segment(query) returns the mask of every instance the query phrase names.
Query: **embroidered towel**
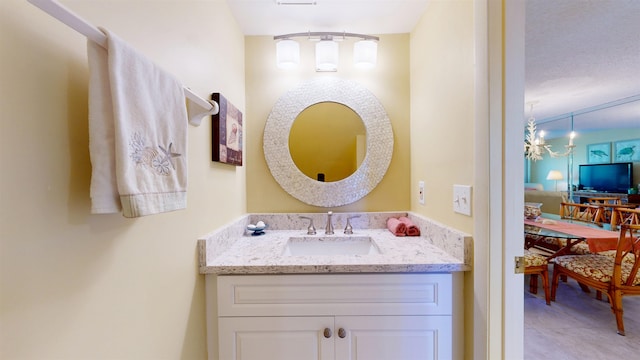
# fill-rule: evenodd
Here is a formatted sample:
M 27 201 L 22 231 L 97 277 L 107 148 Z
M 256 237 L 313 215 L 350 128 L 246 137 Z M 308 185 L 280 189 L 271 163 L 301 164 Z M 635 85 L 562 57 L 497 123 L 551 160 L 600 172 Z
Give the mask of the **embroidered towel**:
M 100 214 L 122 212 L 125 217 L 136 217 L 186 208 L 187 168 L 186 156 L 187 146 L 187 116 L 183 86 L 175 79 L 109 31 L 101 29 L 108 37 L 108 51 L 93 42 L 88 41 L 88 53 L 90 74 L 89 101 L 90 154 L 92 165 L 91 189 L 92 213 Z

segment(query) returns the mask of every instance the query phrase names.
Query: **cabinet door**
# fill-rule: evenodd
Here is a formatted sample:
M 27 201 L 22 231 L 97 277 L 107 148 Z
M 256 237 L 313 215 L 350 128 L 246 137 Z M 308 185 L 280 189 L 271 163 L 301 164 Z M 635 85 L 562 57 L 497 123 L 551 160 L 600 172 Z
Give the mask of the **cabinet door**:
M 220 317 L 219 322 L 219 355 L 221 360 L 334 360 L 334 317 Z M 324 329 L 328 329 L 331 333 L 325 334 Z
M 341 316 L 336 318 L 336 332 L 335 336 L 336 348 L 336 360 L 415 360 L 452 359 L 452 318 L 448 316 L 365 316 L 359 317 Z M 344 329 L 342 335 L 340 329 Z

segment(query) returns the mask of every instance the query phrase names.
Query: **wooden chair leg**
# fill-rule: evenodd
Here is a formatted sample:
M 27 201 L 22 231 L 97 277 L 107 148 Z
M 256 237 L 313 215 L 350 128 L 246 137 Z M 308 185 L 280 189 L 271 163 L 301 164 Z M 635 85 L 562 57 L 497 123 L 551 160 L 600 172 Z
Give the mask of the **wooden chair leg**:
M 621 291 L 612 291 L 614 292 L 610 295 L 612 312 L 614 313 L 616 319 L 617 327 L 617 333 L 620 335 L 625 336 L 625 333 L 623 319 L 622 296 Z
M 538 282 L 538 275 L 536 274 L 530 274 L 530 281 L 529 292 L 533 294 L 537 294 Z
M 546 271 L 541 274 L 542 277 L 543 287 L 545 294 L 545 300 L 547 305 L 550 305 L 550 293 L 549 284 L 548 271 L 547 273 Z
M 581 283 L 578 283 L 580 287 L 583 291 L 583 292 L 588 293 L 590 293 L 590 289 L 585 285 Z
M 550 299 L 551 301 L 555 301 L 556 299 L 556 294 L 558 283 L 558 282 L 560 275 L 558 271 L 554 266 L 552 281 L 551 288 L 551 292 Z

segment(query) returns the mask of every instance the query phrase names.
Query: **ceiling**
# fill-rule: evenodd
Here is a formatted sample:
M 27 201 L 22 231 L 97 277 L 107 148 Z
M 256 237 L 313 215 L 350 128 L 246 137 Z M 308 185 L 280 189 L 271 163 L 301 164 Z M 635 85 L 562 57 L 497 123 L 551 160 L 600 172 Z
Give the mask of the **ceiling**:
M 277 5 L 278 0 L 227 0 L 232 12 L 237 20 L 245 35 L 275 35 L 312 31 L 323 31 L 346 32 L 366 34 L 378 34 L 407 33 L 411 31 L 420 18 L 426 8 L 428 0 L 279 0 L 283 2 L 314 3 L 316 5 Z
M 525 54 L 526 58 L 525 98 L 526 108 L 522 115 L 524 119 L 530 116 L 530 104 L 534 104 L 533 111 L 540 128 L 552 133 L 554 127 L 569 128 L 569 114 L 574 113 L 575 128 L 577 132 L 610 127 L 640 128 L 640 20 L 640 0 L 526 0 Z M 310 31 L 342 31 L 367 34 L 407 33 L 411 31 L 431 2 L 445 0 L 315 0 L 316 5 L 278 5 L 276 0 L 226 0 L 245 35 L 274 35 Z M 602 109 L 603 104 L 623 103 L 630 100 L 635 101 Z M 307 0 L 282 0 L 305 3 Z M 564 119 L 542 124 L 558 118 Z
M 579 132 L 615 127 L 640 129 L 640 20 L 640 0 L 526 0 L 525 48 L 525 104 L 534 104 L 533 113 L 539 124 L 550 118 L 555 118 L 574 113 L 575 128 Z M 548 131 L 554 128 L 562 128 L 565 135 L 570 127 L 570 119 L 566 118 L 539 127 Z M 624 98 L 634 101 L 600 110 L 602 104 L 612 104 Z M 525 116 L 531 116 L 528 105 Z

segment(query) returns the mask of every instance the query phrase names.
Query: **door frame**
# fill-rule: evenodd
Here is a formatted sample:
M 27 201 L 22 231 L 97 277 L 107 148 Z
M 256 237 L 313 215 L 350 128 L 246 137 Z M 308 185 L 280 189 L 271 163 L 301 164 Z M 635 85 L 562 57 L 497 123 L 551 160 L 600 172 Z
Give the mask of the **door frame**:
M 525 0 L 474 0 L 474 10 L 476 41 L 476 135 L 475 175 L 476 190 L 474 194 L 474 254 L 473 285 L 474 289 L 473 308 L 473 352 L 466 358 L 483 359 L 523 359 L 524 308 L 523 276 L 514 274 L 514 257 L 522 255 L 523 227 L 522 220 L 524 171 L 522 160 L 524 93 L 524 42 Z

